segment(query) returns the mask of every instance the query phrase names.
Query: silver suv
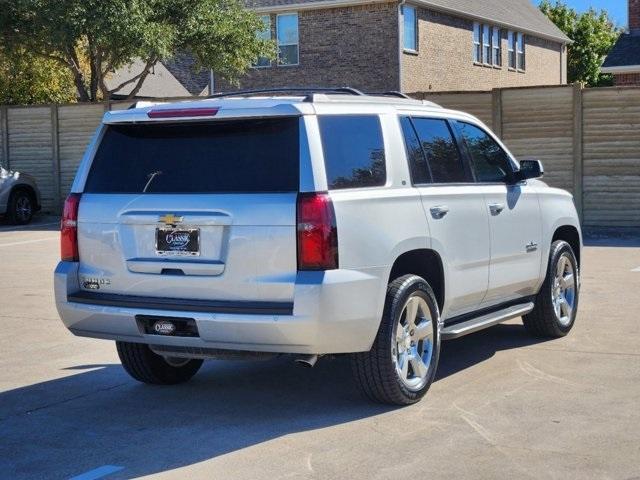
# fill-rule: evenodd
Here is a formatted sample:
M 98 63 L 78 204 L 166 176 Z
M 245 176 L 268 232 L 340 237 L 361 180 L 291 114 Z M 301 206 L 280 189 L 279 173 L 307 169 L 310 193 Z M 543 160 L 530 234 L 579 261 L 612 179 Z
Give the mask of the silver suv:
M 62 220 L 62 259 L 55 272 L 56 303 L 64 324 L 76 335 L 115 340 L 123 366 L 136 379 L 146 383 L 172 384 L 189 380 L 207 358 L 256 358 L 290 353 L 309 366 L 326 354 L 350 354 L 357 383 L 371 400 L 406 405 L 421 399 L 434 379 L 442 340 L 452 339 L 522 315 L 527 329 L 535 335 L 563 336 L 573 327 L 578 304 L 581 233 L 571 195 L 541 183 L 542 165 L 536 160 L 517 162 L 505 146 L 476 118 L 426 102 L 391 96 L 368 96 L 348 88 L 330 92 L 303 92 L 288 96 L 254 96 L 247 93 L 193 102 L 154 105 L 106 114 L 79 168 Z

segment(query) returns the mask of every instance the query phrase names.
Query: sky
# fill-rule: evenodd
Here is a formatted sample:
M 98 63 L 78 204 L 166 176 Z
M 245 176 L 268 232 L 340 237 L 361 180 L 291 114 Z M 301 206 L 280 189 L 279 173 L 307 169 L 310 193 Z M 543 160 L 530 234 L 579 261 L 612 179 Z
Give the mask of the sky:
M 563 0 L 569 5 L 578 11 L 582 12 L 588 10 L 591 6 L 597 10 L 603 9 L 607 10 L 618 26 L 627 27 L 627 0 Z M 537 0 L 532 0 L 535 5 L 541 3 Z

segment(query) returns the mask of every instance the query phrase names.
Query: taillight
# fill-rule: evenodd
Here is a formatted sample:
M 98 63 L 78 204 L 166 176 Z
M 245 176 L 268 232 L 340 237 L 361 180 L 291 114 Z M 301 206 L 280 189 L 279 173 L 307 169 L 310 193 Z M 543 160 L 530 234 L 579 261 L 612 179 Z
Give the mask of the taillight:
M 78 211 L 81 195 L 77 193 L 71 193 L 67 198 L 64 205 L 63 214 L 61 222 L 61 261 L 79 261 L 77 234 L 77 229 Z
M 338 255 L 337 230 L 333 205 L 328 193 L 299 193 L 297 201 L 297 238 L 298 260 L 298 270 L 328 270 L 338 268 Z

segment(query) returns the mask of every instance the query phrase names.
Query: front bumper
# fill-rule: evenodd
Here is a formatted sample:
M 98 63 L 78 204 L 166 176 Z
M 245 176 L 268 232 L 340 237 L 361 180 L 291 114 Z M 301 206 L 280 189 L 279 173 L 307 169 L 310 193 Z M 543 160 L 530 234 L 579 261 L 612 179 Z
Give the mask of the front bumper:
M 310 354 L 346 353 L 370 350 L 378 329 L 385 297 L 387 268 L 379 267 L 363 270 L 337 270 L 322 272 L 298 272 L 294 295 L 292 314 L 268 314 L 195 311 L 200 309 L 168 309 L 164 306 L 150 304 L 155 308 L 140 308 L 134 305 L 124 306 L 103 305 L 70 301 L 69 295 L 80 291 L 77 278 L 78 263 L 60 262 L 55 271 L 54 285 L 57 310 L 64 324 L 74 335 L 122 341 L 179 347 L 210 348 L 264 352 Z M 143 333 L 136 320 L 136 315 L 146 315 L 195 319 L 200 337 L 176 337 Z

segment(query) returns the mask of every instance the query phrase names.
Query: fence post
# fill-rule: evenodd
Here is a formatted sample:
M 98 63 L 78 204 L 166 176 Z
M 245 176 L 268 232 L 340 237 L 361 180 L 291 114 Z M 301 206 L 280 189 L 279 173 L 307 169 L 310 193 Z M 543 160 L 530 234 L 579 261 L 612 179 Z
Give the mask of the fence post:
M 61 176 L 59 142 L 58 106 L 54 104 L 51 107 L 51 123 L 52 145 L 52 169 L 54 206 L 54 213 L 60 213 L 62 202 L 61 195 L 62 197 L 61 188 Z
M 498 88 L 492 89 L 492 129 L 496 135 L 500 138 L 502 138 L 503 129 L 502 118 L 502 89 Z
M 583 86 L 579 83 L 573 83 L 573 113 L 574 117 L 573 140 L 573 180 L 574 200 L 581 222 L 584 222 L 583 209 L 583 182 L 584 178 L 583 173 Z
M 9 147 L 9 132 L 8 125 L 9 127 L 8 116 L 8 110 L 7 106 L 2 106 L 0 109 L 0 133 L 2 136 L 2 150 L 3 148 L 2 157 L 4 160 L 4 165 L 7 170 L 11 169 L 10 168 Z

